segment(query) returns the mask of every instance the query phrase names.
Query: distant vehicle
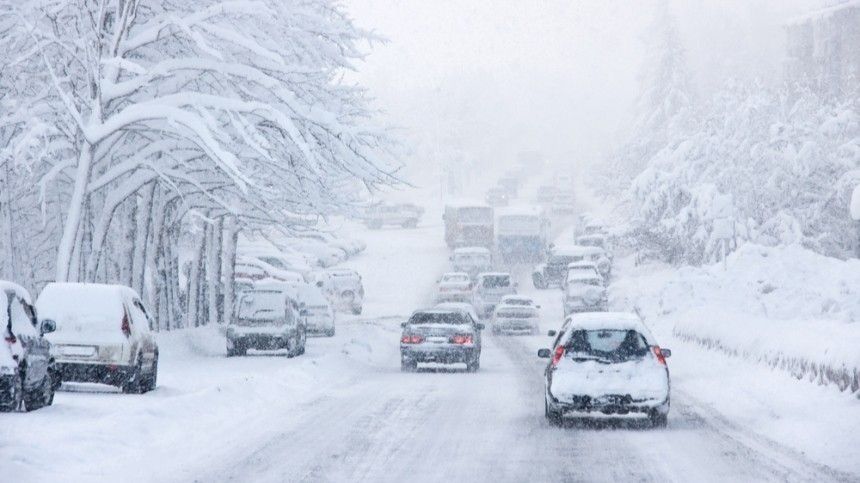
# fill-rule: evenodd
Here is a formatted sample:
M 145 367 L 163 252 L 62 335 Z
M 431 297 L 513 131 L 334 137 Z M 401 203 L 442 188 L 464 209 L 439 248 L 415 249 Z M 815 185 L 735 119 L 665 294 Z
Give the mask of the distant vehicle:
M 445 238 L 447 246 L 452 248 L 468 246 L 480 246 L 489 248 L 493 246 L 494 238 L 493 227 L 494 223 L 493 208 L 482 203 L 468 203 L 447 204 L 443 217 L 445 228 Z
M 492 316 L 491 327 L 493 334 L 496 335 L 503 333 L 519 333 L 526 332 L 535 335 L 539 333 L 539 327 L 540 317 L 536 306 L 508 305 L 499 304 L 495 309 Z
M 537 265 L 534 269 L 532 276 L 534 287 L 540 289 L 545 289 L 551 286 L 561 286 L 567 274 L 569 264 L 578 261 L 584 260 L 582 248 L 574 245 L 550 245 L 546 262 Z
M 557 190 L 556 186 L 552 185 L 543 185 L 538 188 L 536 199 L 537 203 L 546 204 L 550 204 L 554 201 Z
M 502 259 L 509 262 L 518 261 L 532 261 L 539 260 L 546 251 L 549 228 L 549 220 L 544 214 L 543 210 L 537 207 L 515 207 L 499 210 L 496 217 L 496 247 Z
M 401 324 L 403 329 L 400 342 L 402 371 L 416 371 L 418 363 L 439 363 L 446 364 L 465 363 L 467 371 L 476 372 L 480 366 L 481 345 L 480 332 L 485 327 L 460 310 L 442 310 L 432 309 L 414 312 L 407 322 Z
M 472 278 L 476 277 L 478 273 L 491 270 L 492 268 L 492 254 L 487 248 L 479 247 L 465 247 L 455 249 L 450 259 L 452 261 L 453 269 L 458 272 L 465 272 Z
M 248 349 L 265 350 L 287 349 L 289 357 L 299 356 L 305 352 L 307 329 L 302 311 L 297 300 L 287 290 L 273 286 L 254 288 L 239 295 L 236 307 L 236 314 L 226 331 L 228 356 L 245 356 Z
M 539 309 L 540 307 L 532 298 L 524 295 L 515 294 L 511 295 L 507 295 L 502 297 L 498 305 L 524 306 L 537 308 Z
M 367 227 L 373 229 L 379 229 L 386 225 L 395 226 L 399 226 L 405 228 L 416 228 L 425 210 L 417 205 L 404 203 L 402 204 L 379 204 L 369 208 L 365 214 L 364 222 Z
M 25 411 L 32 411 L 52 404 L 55 390 L 59 387 L 59 378 L 51 352 L 51 344 L 43 335 L 56 329 L 53 321 L 44 321 L 39 325 L 28 291 L 13 282 L 0 281 L 0 300 L 2 304 L 0 311 L 4 341 L 0 343 L 0 411 L 5 412 L 17 410 L 23 404 Z
M 50 283 L 41 292 L 36 303 L 36 309 L 45 324 L 51 322 L 57 330 L 49 336 L 52 343 L 57 367 L 63 382 L 93 382 L 119 386 L 124 393 L 143 393 L 155 389 L 157 383 L 159 352 L 156 342 L 150 331 L 153 321 L 137 293 L 127 286 L 75 283 Z
M 512 279 L 510 273 L 496 272 L 489 272 L 487 273 L 482 273 L 477 276 L 473 293 L 473 303 L 479 315 L 486 317 L 490 316 L 495 308 L 504 296 L 516 293 L 516 284 Z
M 569 313 L 582 312 L 589 312 L 606 311 L 608 307 L 608 303 L 606 289 L 603 285 L 603 279 L 600 275 L 581 272 L 570 272 L 568 277 L 565 289 L 564 302 L 564 313 L 566 317 Z
M 492 207 L 503 207 L 508 205 L 510 200 L 507 191 L 502 187 L 496 186 L 489 189 L 486 195 L 486 203 Z
M 555 195 L 552 204 L 552 212 L 560 214 L 572 214 L 575 210 L 576 198 L 572 191 L 566 190 L 558 190 Z
M 595 275 L 599 276 L 605 285 L 606 281 L 601 273 L 600 273 L 597 262 L 589 260 L 582 260 L 584 261 L 573 262 L 569 264 L 567 274 L 563 283 L 562 284 L 562 289 L 566 289 L 571 280 L 575 280 L 583 274 L 590 275 Z
M 449 272 L 442 275 L 438 283 L 436 297 L 436 303 L 451 302 L 470 302 L 472 293 L 472 281 L 468 273 L 464 272 Z
M 337 298 L 335 304 L 335 308 L 342 311 L 348 311 L 357 315 L 362 313 L 364 296 L 365 294 L 361 275 L 357 271 L 350 269 L 329 269 L 328 272 L 332 279 L 334 288 Z
M 646 416 L 654 427 L 666 427 L 670 405 L 670 379 L 666 359 L 672 355 L 670 350 L 661 348 L 645 325 L 634 314 L 606 312 L 573 315 L 566 322 L 566 332 L 561 335 L 554 348 L 538 350 L 539 357 L 550 359 L 545 371 L 545 416 L 551 425 L 561 425 L 565 416 L 570 415 L 581 417 L 595 414 L 617 416 L 637 415 Z

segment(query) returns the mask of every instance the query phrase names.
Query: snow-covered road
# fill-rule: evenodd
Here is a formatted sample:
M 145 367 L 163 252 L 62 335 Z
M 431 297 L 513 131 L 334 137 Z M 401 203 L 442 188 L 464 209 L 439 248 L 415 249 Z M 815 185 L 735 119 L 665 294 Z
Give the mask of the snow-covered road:
M 487 330 L 479 373 L 425 370 L 414 373 L 399 372 L 398 337 L 403 316 L 429 302 L 434 279 L 449 265 L 439 223 L 432 220 L 416 230 L 386 230 L 362 232 L 369 249 L 349 264 L 363 272 L 368 299 L 364 316 L 340 320 L 335 338 L 310 339 L 307 355 L 293 359 L 271 354 L 228 359 L 223 356 L 223 339 L 212 329 L 161 335 L 162 370 L 157 391 L 141 396 L 88 392 L 60 392 L 53 407 L 28 414 L 0 415 L 0 464 L 19 481 L 672 481 L 820 481 L 857 480 L 859 475 L 819 464 L 787 444 L 779 444 L 726 417 L 701 398 L 704 393 L 695 383 L 694 360 L 681 354 L 669 361 L 673 371 L 673 405 L 667 430 L 656 430 L 632 424 L 609 423 L 596 428 L 572 423 L 562 428 L 549 427 L 543 416 L 542 372 L 545 362 L 534 355 L 549 342 L 546 336 L 494 337 Z M 543 306 L 542 331 L 557 327 L 562 319 L 559 290 L 534 291 L 525 266 L 515 269 L 522 291 L 533 294 Z

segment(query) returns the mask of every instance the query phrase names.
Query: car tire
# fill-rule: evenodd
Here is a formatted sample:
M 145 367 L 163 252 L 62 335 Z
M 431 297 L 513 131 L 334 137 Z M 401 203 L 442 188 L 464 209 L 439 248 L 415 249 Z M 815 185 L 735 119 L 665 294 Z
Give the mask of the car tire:
M 413 360 L 403 360 L 402 358 L 401 363 L 401 372 L 413 372 L 417 371 L 417 362 Z
M 0 412 L 10 412 L 18 410 L 21 406 L 23 401 L 23 374 L 19 373 L 15 378 L 13 386 L 13 393 L 9 399 L 0 400 Z
M 557 411 L 550 408 L 549 402 L 545 400 L 545 416 L 549 424 L 554 427 L 559 427 L 563 425 L 563 417 L 560 411 Z
M 662 413 L 653 409 L 649 415 L 649 419 L 652 427 L 655 428 L 666 428 L 668 424 L 668 414 Z
M 25 411 L 30 412 L 52 404 L 54 395 L 52 384 L 50 376 L 46 374 L 38 387 L 34 388 L 32 392 L 23 391 L 23 399 Z

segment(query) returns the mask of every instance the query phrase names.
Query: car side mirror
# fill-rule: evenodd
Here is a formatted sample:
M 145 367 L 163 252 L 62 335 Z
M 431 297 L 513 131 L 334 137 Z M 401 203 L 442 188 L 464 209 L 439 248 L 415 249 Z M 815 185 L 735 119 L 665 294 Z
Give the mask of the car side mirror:
M 476 324 L 478 330 L 482 330 L 481 331 L 485 329 L 485 324 L 481 323 L 477 323 L 479 324 Z
M 549 330 L 547 333 L 547 336 L 551 337 L 555 337 L 557 335 L 557 331 L 553 330 Z
M 40 329 L 41 334 L 45 334 L 53 332 L 56 330 L 56 322 L 51 319 L 46 319 L 41 322 Z
M 672 352 L 670 349 L 662 348 L 660 350 L 664 358 L 670 358 L 672 354 Z
M 537 354 L 539 358 L 543 358 L 547 359 L 551 357 L 551 353 L 550 349 L 546 348 L 541 348 L 543 349 L 539 349 Z

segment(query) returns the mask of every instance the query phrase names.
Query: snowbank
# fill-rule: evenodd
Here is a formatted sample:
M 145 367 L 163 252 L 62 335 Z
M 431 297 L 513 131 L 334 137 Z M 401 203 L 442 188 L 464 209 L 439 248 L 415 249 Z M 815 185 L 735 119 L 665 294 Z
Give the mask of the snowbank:
M 616 307 L 636 309 L 659 331 L 717 350 L 791 372 L 796 376 L 856 392 L 860 387 L 860 282 L 860 261 L 829 258 L 799 247 L 765 247 L 747 244 L 729 257 L 726 268 L 721 264 L 702 267 L 673 268 L 651 265 L 633 268 L 631 259 L 622 260 L 622 270 L 629 274 L 610 288 L 610 300 Z

